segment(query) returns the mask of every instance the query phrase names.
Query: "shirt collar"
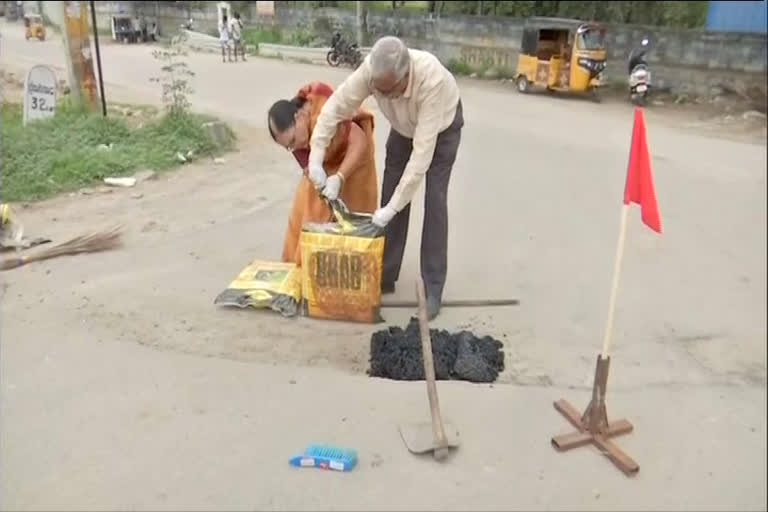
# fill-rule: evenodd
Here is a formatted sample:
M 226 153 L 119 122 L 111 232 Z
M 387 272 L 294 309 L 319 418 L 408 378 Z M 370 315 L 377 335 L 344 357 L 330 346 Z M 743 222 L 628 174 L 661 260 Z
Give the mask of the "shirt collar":
M 414 64 L 412 56 L 409 60 L 409 63 L 408 84 L 403 94 L 403 98 L 410 99 L 412 95 L 413 90 L 414 72 Z

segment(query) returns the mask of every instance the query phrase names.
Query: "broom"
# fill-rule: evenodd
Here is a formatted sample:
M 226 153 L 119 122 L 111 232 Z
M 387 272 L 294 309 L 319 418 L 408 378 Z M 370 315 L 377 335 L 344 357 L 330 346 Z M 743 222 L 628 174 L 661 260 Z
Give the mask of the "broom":
M 95 233 L 74 238 L 66 242 L 30 255 L 21 256 L 17 258 L 10 258 L 0 261 L 0 271 L 10 270 L 20 267 L 29 263 L 51 259 L 61 256 L 110 250 L 121 246 L 121 227 L 117 226 L 105 231 Z

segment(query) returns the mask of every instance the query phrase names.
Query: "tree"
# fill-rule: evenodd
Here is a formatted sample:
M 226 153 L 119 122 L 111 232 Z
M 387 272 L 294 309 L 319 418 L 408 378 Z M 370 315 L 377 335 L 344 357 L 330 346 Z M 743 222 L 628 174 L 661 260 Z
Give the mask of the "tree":
M 362 47 L 366 44 L 368 38 L 367 29 L 367 2 L 363 0 L 356 0 L 357 15 L 356 19 L 357 23 L 357 44 Z

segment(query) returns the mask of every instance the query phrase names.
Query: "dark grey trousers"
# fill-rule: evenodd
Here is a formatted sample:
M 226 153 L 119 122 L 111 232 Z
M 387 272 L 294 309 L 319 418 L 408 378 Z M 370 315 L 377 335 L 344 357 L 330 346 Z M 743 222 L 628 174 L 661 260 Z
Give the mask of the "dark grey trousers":
M 420 251 L 421 272 L 425 285 L 427 296 L 441 299 L 447 272 L 447 244 L 448 232 L 447 191 L 452 169 L 460 142 L 462 128 L 464 124 L 462 104 L 459 100 L 453 123 L 439 134 L 432 161 L 426 175 L 425 208 Z M 410 203 L 387 224 L 383 263 L 382 283 L 395 283 L 399 276 L 407 239 L 410 209 Z M 405 137 L 392 129 L 387 139 L 385 166 L 382 189 L 382 207 L 388 203 L 401 178 L 412 151 L 412 139 Z

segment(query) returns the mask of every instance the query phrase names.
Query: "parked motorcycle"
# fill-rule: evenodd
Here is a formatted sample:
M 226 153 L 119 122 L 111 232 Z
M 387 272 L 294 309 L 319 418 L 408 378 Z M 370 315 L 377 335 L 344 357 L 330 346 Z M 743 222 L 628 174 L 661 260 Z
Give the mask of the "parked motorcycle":
M 342 64 L 348 65 L 356 69 L 362 61 L 362 54 L 357 44 L 355 43 L 350 44 L 344 40 L 340 33 L 335 33 L 331 42 L 331 48 L 327 55 L 327 61 L 330 66 L 337 67 Z
M 628 82 L 631 100 L 635 105 L 640 106 L 645 105 L 651 86 L 651 73 L 645 60 L 645 56 L 651 47 L 648 38 L 644 38 L 641 42 L 640 46 L 632 51 L 628 63 L 628 69 L 629 75 Z

